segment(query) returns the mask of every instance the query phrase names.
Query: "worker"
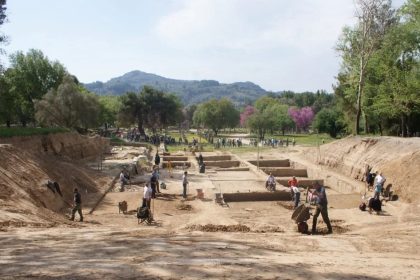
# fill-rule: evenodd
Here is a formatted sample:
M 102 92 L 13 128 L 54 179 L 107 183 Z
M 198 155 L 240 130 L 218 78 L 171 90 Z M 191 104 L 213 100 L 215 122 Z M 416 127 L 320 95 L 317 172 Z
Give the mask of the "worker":
M 122 186 L 126 185 L 128 182 L 127 176 L 125 174 L 124 170 L 121 170 L 119 177 L 119 182 L 120 180 L 121 186 Z
M 379 199 L 382 192 L 383 186 L 386 180 L 387 179 L 383 176 L 382 172 L 377 172 L 378 175 L 375 178 L 374 182 L 375 187 L 374 192 L 374 197 L 375 199 Z
M 289 187 L 296 186 L 297 188 L 298 184 L 298 181 L 294 175 L 292 178 L 293 179 L 288 180 L 288 185 Z
M 80 222 L 83 222 L 83 218 L 81 204 L 82 202 L 80 193 L 79 193 L 77 188 L 74 188 L 73 192 L 74 194 L 74 204 L 72 210 L 72 214 L 70 220 L 73 221 L 74 221 L 75 217 L 75 214 L 77 211 L 80 217 Z
M 326 188 L 319 183 L 320 182 L 315 181 L 313 185 L 313 189 L 311 192 L 315 199 L 316 209 L 314 215 L 313 214 L 312 234 L 316 234 L 317 219 L 319 215 L 321 213 L 324 223 L 327 225 L 328 231 L 327 233 L 330 234 L 332 233 L 332 228 L 328 215 L 328 203 L 326 194 L 325 189 Z
M 291 195 L 291 200 L 294 201 L 295 197 L 294 193 L 292 189 L 293 186 L 298 187 L 298 181 L 294 175 L 292 178 L 293 179 L 288 180 L 288 185 L 290 189 Z
M 274 191 L 276 186 L 276 182 L 275 177 L 271 174 L 273 173 L 270 173 L 266 181 L 266 187 L 269 191 L 270 190 Z
M 300 201 L 300 191 L 298 187 L 297 186 L 293 186 L 292 185 L 291 190 L 293 194 L 294 204 L 294 208 L 295 210 L 298 206 Z

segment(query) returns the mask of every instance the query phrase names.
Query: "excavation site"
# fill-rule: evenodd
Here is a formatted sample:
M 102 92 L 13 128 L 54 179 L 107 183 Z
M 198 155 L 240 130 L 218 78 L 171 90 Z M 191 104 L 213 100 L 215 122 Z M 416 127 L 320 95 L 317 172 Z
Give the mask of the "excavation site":
M 419 185 L 414 181 L 420 174 L 420 141 L 414 138 L 400 139 L 389 137 L 350 137 L 316 147 L 297 146 L 265 149 L 257 152 L 245 150 L 237 153 L 220 149 L 209 152 L 192 151 L 183 149 L 167 152 L 163 144 L 157 146 L 146 143 L 123 142 L 116 144 L 106 138 L 81 136 L 75 133 L 60 133 L 43 136 L 18 137 L 1 139 L 0 152 L 0 253 L 0 279 L 204 279 L 240 278 L 245 279 L 397 279 L 404 275 L 404 279 L 416 279 L 420 270 L 419 243 L 420 219 L 417 212 L 420 205 Z M 367 188 L 364 176 L 366 164 L 385 175 L 389 193 L 383 194 L 381 211 L 361 211 L 358 206 L 374 194 Z M 318 218 L 315 233 L 311 231 L 316 208 L 310 201 L 311 190 L 315 184 L 324 185 L 328 200 L 327 208 L 332 230 L 332 234 L 320 214 Z M 138 208 L 143 205 L 144 186 L 150 183 L 153 170 L 158 168 L 159 189 L 150 201 L 151 218 L 138 218 Z M 74 188 L 78 188 L 82 201 L 83 222 L 75 213 L 74 221 L 70 220 Z M 289 182 L 294 176 L 297 181 L 300 194 L 299 206 L 309 212 L 307 216 L 296 212 Z M 266 181 L 270 173 L 276 182 L 274 190 L 267 187 Z M 183 181 L 186 173 L 188 184 L 183 198 Z M 160 158 L 159 168 L 155 163 L 156 153 Z M 121 183 L 121 171 L 125 176 L 126 183 Z

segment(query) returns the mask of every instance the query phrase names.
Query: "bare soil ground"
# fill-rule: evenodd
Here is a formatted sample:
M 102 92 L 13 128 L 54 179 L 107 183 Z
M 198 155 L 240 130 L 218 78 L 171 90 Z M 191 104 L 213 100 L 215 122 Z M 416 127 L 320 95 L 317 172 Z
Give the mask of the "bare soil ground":
M 109 192 L 91 215 L 86 213 L 85 222 L 64 223 L 62 216 L 49 226 L 42 222 L 39 226 L 2 226 L 0 234 L 0 279 L 7 279 L 180 279 L 222 279 L 227 278 L 244 279 L 417 279 L 420 271 L 420 220 L 418 216 L 419 204 L 396 201 L 385 203 L 381 216 L 359 211 L 360 193 L 342 193 L 331 185 L 328 190 L 329 212 L 334 231 L 333 235 L 324 235 L 325 227 L 320 217 L 317 235 L 301 235 L 296 230 L 296 225 L 291 218 L 290 202 L 235 202 L 223 207 L 214 202 L 214 192 L 264 191 L 265 174 L 258 170 L 217 172 L 211 169 L 205 174 L 200 174 L 195 165 L 188 170 L 190 175 L 189 196 L 185 201 L 180 195 L 182 191 L 181 180 L 182 169 L 174 169 L 172 175 L 162 169 L 161 178 L 167 186 L 152 204 L 155 221 L 151 224 L 139 224 L 134 214 L 142 198 L 142 185 L 129 186 L 125 192 Z M 296 147 L 292 149 L 274 149 L 261 155 L 265 159 L 293 158 L 316 167 L 316 163 L 308 159 L 303 148 Z M 322 170 L 332 176 L 342 176 L 343 181 L 357 186 L 361 182 L 322 165 Z M 124 200 L 128 202 L 128 214 L 118 213 L 118 202 Z M 196 198 L 196 188 L 204 189 L 205 199 Z M 15 215 L 1 205 L 2 216 Z M 241 159 L 255 159 L 254 154 L 240 154 Z M 92 203 L 99 198 L 84 195 L 85 201 Z M 149 178 L 147 173 L 132 179 L 138 181 Z M 14 178 L 5 178 L 4 184 L 10 184 Z M 111 180 L 98 175 L 98 180 Z M 23 163 L 20 168 L 24 169 L 29 167 Z M 23 198 L 14 203 L 24 203 Z M 39 208 L 31 206 L 31 212 Z M 86 205 L 85 213 L 91 209 Z M 14 221 L 20 221 L 16 215 Z

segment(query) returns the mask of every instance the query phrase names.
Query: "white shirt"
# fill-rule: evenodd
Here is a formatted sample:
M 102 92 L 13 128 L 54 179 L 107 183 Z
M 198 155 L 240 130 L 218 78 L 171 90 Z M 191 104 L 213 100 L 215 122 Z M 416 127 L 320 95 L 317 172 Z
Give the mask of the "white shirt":
M 187 184 L 188 182 L 187 177 L 188 176 L 184 174 L 182 177 L 182 180 L 183 184 Z
M 275 177 L 271 175 L 271 176 L 268 177 L 267 180 L 269 183 L 275 183 Z
M 300 191 L 296 186 L 292 186 L 291 188 L 294 193 L 300 193 Z
M 375 177 L 376 184 L 383 184 L 383 183 L 385 180 L 385 178 L 379 174 Z
M 119 177 L 121 182 L 127 181 L 126 180 L 126 179 L 123 173 L 124 172 L 121 172 Z
M 150 200 L 152 196 L 152 188 L 150 186 L 146 185 L 144 187 L 144 199 Z

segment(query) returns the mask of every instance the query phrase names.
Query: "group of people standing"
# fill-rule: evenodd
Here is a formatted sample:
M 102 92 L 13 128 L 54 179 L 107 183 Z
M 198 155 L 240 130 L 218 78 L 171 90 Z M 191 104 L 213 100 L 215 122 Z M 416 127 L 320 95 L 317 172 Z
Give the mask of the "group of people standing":
M 216 148 L 234 147 L 241 147 L 242 145 L 242 139 L 238 138 L 239 139 L 235 139 L 227 138 L 229 139 L 223 138 L 218 138 L 216 142 L 217 143 L 214 143 Z

